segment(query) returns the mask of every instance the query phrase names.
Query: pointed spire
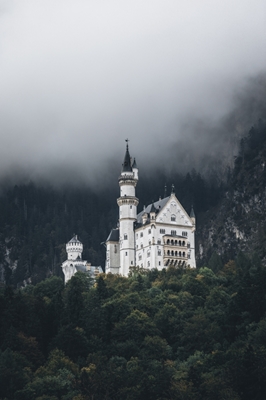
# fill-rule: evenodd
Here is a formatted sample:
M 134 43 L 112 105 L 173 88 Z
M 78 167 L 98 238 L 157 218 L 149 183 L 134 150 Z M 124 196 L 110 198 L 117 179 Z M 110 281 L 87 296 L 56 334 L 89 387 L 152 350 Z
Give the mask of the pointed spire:
M 164 198 L 168 197 L 167 196 L 167 186 L 165 183 L 164 192 Z
M 175 188 L 174 184 L 172 184 L 171 193 L 174 194 L 175 192 Z
M 192 204 L 191 209 L 190 216 L 191 218 L 195 218 L 195 215 L 193 206 Z
M 126 151 L 124 159 L 124 163 L 122 165 L 122 172 L 132 172 L 131 162 L 128 146 L 128 139 L 126 139 Z
M 150 213 L 156 213 L 157 211 L 157 209 L 155 207 L 153 202 L 150 210 Z
M 137 165 L 135 157 L 132 165 L 132 170 L 134 168 L 138 168 Z

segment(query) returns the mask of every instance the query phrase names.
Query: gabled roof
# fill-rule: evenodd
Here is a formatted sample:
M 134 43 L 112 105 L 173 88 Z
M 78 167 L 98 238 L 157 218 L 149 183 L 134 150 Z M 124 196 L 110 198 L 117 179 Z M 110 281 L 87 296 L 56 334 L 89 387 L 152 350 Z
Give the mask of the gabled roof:
M 169 195 L 168 197 L 167 197 L 156 202 L 150 204 L 143 210 L 137 215 L 137 223 L 141 223 L 142 221 L 142 216 L 144 213 L 148 213 L 152 212 L 153 207 L 155 207 L 156 211 L 159 212 L 166 204 L 170 197 Z
M 112 229 L 107 239 L 106 238 L 106 242 L 111 241 L 115 242 L 119 242 L 119 229 L 117 228 L 113 229 Z

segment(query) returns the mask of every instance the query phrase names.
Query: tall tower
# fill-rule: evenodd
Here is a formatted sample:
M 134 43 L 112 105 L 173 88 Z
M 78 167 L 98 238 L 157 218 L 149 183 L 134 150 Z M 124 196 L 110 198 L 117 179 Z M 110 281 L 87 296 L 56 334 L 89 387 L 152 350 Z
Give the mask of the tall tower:
M 135 244 L 134 225 L 137 215 L 137 206 L 139 201 L 135 196 L 135 190 L 138 180 L 138 171 L 135 159 L 132 166 L 128 146 L 128 140 L 126 140 L 127 143 L 125 156 L 120 177 L 118 178 L 120 189 L 120 196 L 117 201 L 119 207 L 120 249 L 120 274 L 124 276 L 128 275 L 130 266 L 136 266 L 135 257 Z

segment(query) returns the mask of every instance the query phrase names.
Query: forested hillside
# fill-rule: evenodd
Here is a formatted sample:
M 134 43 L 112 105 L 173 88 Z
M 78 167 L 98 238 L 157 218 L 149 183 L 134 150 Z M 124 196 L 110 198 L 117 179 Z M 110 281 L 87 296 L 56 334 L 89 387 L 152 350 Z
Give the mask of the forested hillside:
M 235 159 L 234 168 L 228 172 L 227 186 L 224 194 L 216 206 L 211 208 L 205 213 L 199 214 L 198 225 L 198 232 L 197 241 L 200 252 L 197 253 L 201 258 L 201 264 L 207 263 L 212 256 L 216 259 L 215 253 L 222 256 L 222 261 L 226 262 L 230 259 L 234 258 L 240 250 L 250 255 L 256 255 L 266 265 L 266 216 L 265 212 L 266 200 L 266 123 L 260 120 L 255 126 L 251 128 L 247 136 L 241 139 L 239 153 Z
M 142 400 L 166 399 L 185 400 L 261 400 L 266 398 L 266 299 L 266 270 L 257 259 L 250 260 L 240 254 L 237 259 L 217 268 L 216 273 L 205 267 L 198 270 L 183 270 L 171 268 L 159 272 L 154 269 L 145 273 L 135 270 L 129 278 L 107 275 L 99 278 L 94 286 L 85 274 L 78 273 L 64 286 L 61 278 L 53 277 L 20 291 L 14 291 L 9 287 L 3 288 L 0 297 L 0 398 L 8 400 L 104 400 Z
M 106 240 L 111 228 L 116 227 L 118 216 L 117 198 L 119 194 L 118 177 L 121 171 L 117 170 L 112 182 L 103 189 L 84 187 L 57 188 L 39 185 L 32 183 L 10 187 L 3 187 L 0 200 L 0 281 L 20 286 L 30 282 L 34 284 L 51 275 L 61 276 L 61 264 L 66 258 L 65 245 L 71 238 L 76 233 L 84 245 L 83 258 L 95 265 L 100 265 L 104 268 L 105 256 L 105 247 L 100 244 Z M 137 189 L 137 195 L 140 200 L 139 209 L 164 195 L 166 183 L 168 196 L 174 183 L 177 196 L 189 213 L 193 203 L 196 213 L 207 210 L 210 206 L 215 205 L 221 196 L 223 186 L 218 182 L 204 180 L 200 174 L 193 171 L 185 176 L 180 175 L 175 171 L 166 175 L 163 171 L 158 170 L 151 176 L 145 176 L 140 169 L 140 179 Z

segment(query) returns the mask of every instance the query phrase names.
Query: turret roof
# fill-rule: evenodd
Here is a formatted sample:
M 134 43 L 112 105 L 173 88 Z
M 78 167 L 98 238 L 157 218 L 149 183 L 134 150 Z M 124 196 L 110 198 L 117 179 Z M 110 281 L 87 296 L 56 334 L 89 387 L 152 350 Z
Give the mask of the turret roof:
M 137 165 L 135 157 L 132 165 L 132 169 L 133 168 L 137 169 L 138 168 Z
M 106 242 L 110 241 L 117 242 L 119 241 L 119 229 L 117 228 L 113 229 L 112 229 L 106 241 Z
M 155 213 L 159 210 L 155 208 L 154 204 L 153 202 L 150 210 L 150 213 Z
M 82 243 L 78 240 L 77 235 L 74 235 L 73 237 L 68 243 L 74 242 L 77 243 Z
M 190 216 L 191 218 L 195 218 L 195 215 L 193 205 L 191 208 Z
M 132 172 L 131 161 L 128 147 L 128 143 L 126 146 L 126 151 L 124 159 L 124 163 L 122 165 L 122 172 Z

